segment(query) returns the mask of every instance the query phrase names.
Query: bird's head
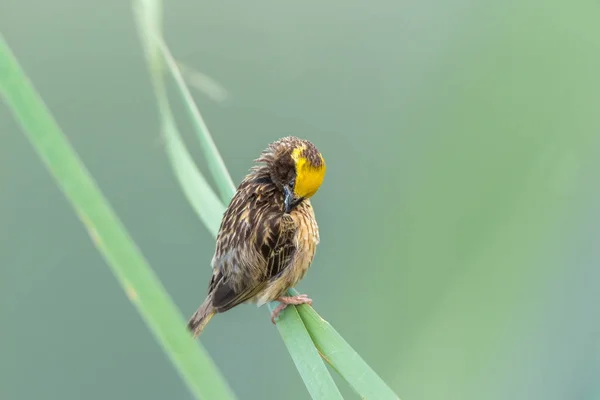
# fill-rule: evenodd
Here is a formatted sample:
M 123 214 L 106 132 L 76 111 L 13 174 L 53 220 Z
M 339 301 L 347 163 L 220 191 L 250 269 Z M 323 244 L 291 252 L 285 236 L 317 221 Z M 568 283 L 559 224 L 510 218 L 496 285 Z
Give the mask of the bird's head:
M 325 162 L 321 154 L 313 144 L 307 140 L 291 137 L 286 137 L 270 144 L 261 157 L 256 161 L 262 161 L 268 169 L 272 182 L 284 193 L 285 212 L 288 213 L 303 200 L 311 197 L 317 192 L 323 181 L 326 171 Z

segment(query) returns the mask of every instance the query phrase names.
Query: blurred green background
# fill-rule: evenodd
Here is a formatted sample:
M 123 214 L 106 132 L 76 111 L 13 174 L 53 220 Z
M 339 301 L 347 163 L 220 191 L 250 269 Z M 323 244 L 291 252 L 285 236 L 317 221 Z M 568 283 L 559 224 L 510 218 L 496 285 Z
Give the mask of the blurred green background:
M 166 2 L 165 34 L 176 57 L 221 82 L 231 95 L 220 105 L 197 93 L 196 99 L 237 184 L 268 142 L 290 133 L 310 139 L 320 148 L 329 166 L 325 184 L 313 200 L 321 230 L 321 243 L 313 267 L 298 289 L 311 295 L 314 305 L 403 399 L 600 399 L 600 320 L 596 311 L 600 297 L 600 190 L 597 179 L 600 166 L 600 6 L 597 2 L 519 1 L 303 1 L 203 2 L 176 0 Z M 0 399 L 191 399 L 190 394 L 93 246 L 83 228 L 4 106 L 0 108 Z M 129 1 L 1 0 L 0 28 L 29 76 L 179 307 L 189 316 L 206 294 L 214 241 L 188 205 L 170 169 L 160 138 L 156 108 Z M 213 319 L 201 339 L 241 399 L 279 399 L 285 388 L 299 400 L 309 396 L 266 310 L 243 305 Z M 188 125 L 181 125 L 200 166 L 201 154 Z

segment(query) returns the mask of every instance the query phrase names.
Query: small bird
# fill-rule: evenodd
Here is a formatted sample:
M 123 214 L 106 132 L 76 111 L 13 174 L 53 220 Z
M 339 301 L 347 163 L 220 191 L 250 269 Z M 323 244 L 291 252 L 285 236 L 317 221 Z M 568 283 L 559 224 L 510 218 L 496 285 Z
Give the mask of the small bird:
M 319 239 L 318 227 L 310 200 L 322 184 L 326 170 L 325 162 L 321 154 L 310 141 L 294 137 L 285 137 L 268 145 L 241 183 L 224 214 L 217 237 L 215 253 L 212 260 L 213 275 L 209 285 L 207 297 L 188 322 L 188 329 L 197 337 L 215 314 L 224 312 L 242 303 L 256 303 L 258 307 L 275 300 L 281 303 L 272 313 L 270 320 L 274 323 L 279 314 L 287 305 L 312 304 L 312 300 L 307 295 L 283 296 L 288 289 L 295 286 L 304 276 L 313 259 Z

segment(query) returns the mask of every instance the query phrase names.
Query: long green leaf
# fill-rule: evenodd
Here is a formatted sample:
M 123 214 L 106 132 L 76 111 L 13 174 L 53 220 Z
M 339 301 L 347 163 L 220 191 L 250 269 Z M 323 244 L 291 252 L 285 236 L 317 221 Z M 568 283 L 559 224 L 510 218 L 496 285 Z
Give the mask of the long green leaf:
M 399 398 L 379 376 L 341 336 L 338 332 L 309 305 L 302 305 L 297 307 L 298 312 L 304 324 L 308 330 L 315 345 L 325 361 L 336 370 L 360 396 L 367 399 L 390 400 L 398 400 Z M 290 295 L 294 296 L 300 294 L 294 289 L 290 289 Z
M 219 152 L 214 142 L 206 124 L 197 107 L 181 73 L 180 69 L 161 36 L 157 36 L 157 43 L 171 74 L 174 79 L 193 124 L 198 137 L 200 141 L 201 147 L 208 162 L 209 169 L 213 175 L 218 188 L 220 192 L 222 201 L 226 204 L 229 202 L 235 190 L 234 184 Z
M 156 276 L 107 202 L 58 125 L 22 70 L 3 38 L 0 34 L 0 91 L 29 140 L 74 208 L 90 235 L 92 240 L 111 268 L 130 300 L 135 306 L 197 399 L 235 399 L 233 394 L 208 355 L 192 338 L 186 330 L 184 320 Z
M 295 307 L 288 306 L 284 312 L 279 315 L 277 323 L 277 327 L 292 358 L 300 375 L 313 399 L 343 399 L 343 398 L 313 343 Z M 272 302 L 267 305 L 271 313 L 277 306 L 278 302 Z
M 163 120 L 163 133 L 165 136 L 165 142 L 168 155 L 176 176 L 188 200 L 193 206 L 194 211 L 205 210 L 205 212 L 197 212 L 200 219 L 214 236 L 218 234 L 219 225 L 225 208 L 204 177 L 198 170 L 191 156 L 187 151 L 175 124 L 172 113 L 168 107 L 160 107 Z
M 134 9 L 139 33 L 143 43 L 160 115 L 163 135 L 168 155 L 176 176 L 188 200 L 199 217 L 212 234 L 216 236 L 224 209 L 223 204 L 216 195 L 203 175 L 199 171 L 187 149 L 177 127 L 168 99 L 163 74 L 164 65 L 162 51 L 164 45 L 159 28 L 161 11 L 160 2 L 141 0 L 134 2 Z M 227 187 L 228 193 L 232 191 L 233 184 Z
M 168 99 L 164 81 L 162 77 L 161 69 L 155 68 L 150 71 L 162 124 L 162 131 L 168 156 L 177 178 L 188 200 L 192 205 L 200 219 L 215 237 L 218 232 L 219 226 L 225 207 L 216 195 L 204 176 L 198 169 L 187 149 L 177 127 Z

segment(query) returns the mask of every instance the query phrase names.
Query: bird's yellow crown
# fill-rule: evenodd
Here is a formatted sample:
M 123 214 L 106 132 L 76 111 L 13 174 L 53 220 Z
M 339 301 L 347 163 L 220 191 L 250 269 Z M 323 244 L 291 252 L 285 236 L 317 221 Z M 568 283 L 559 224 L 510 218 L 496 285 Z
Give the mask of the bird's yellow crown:
M 291 156 L 294 161 L 296 170 L 296 178 L 294 188 L 294 194 L 299 197 L 305 198 L 309 198 L 317 192 L 323 181 L 326 171 L 325 161 L 320 153 L 314 154 L 305 154 L 306 146 L 303 144 L 293 149 Z

